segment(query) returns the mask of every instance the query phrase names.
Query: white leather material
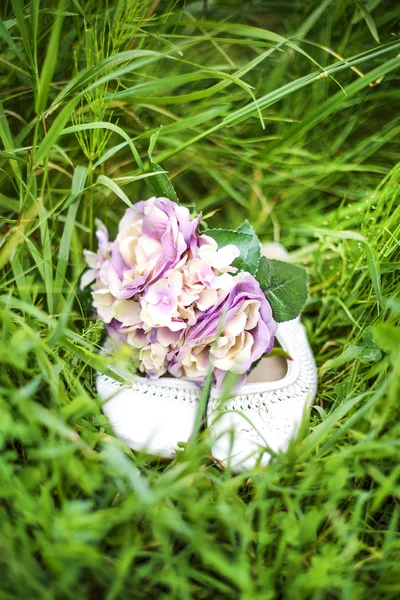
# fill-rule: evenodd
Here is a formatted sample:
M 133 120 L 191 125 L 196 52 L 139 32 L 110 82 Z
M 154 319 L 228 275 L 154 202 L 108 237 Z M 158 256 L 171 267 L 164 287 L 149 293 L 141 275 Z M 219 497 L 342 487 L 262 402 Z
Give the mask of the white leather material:
M 194 383 L 172 378 L 163 378 L 156 380 L 149 380 L 142 377 L 132 377 L 132 386 L 126 386 L 106 376 L 98 374 L 96 380 L 97 391 L 101 400 L 105 402 L 103 409 L 111 424 L 116 435 L 123 440 L 133 449 L 157 456 L 172 458 L 179 442 L 188 442 L 193 430 L 196 412 L 200 395 L 200 388 Z
M 258 462 L 264 465 L 268 463 L 273 453 L 286 450 L 290 440 L 296 436 L 305 411 L 314 402 L 317 385 L 317 374 L 314 359 L 304 328 L 299 319 L 279 324 L 276 336 L 281 346 L 291 357 L 285 377 L 278 381 L 246 384 L 235 396 L 221 403 L 218 392 L 213 388 L 208 408 L 208 424 L 213 441 L 212 452 L 214 457 L 230 466 L 236 472 L 254 467 Z M 260 450 L 268 448 L 273 452 L 266 452 L 261 455 Z

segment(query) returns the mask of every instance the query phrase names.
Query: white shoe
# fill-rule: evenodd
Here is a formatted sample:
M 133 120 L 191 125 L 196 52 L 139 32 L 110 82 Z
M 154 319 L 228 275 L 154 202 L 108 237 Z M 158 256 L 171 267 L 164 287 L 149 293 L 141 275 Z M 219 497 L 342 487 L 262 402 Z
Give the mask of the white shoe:
M 132 378 L 132 385 L 124 385 L 111 378 L 104 375 L 98 374 L 96 380 L 96 386 L 99 397 L 104 402 L 103 411 L 109 419 L 111 425 L 116 435 L 128 444 L 132 449 L 156 456 L 168 458 L 173 458 L 179 442 L 188 442 L 193 430 L 201 390 L 197 384 L 191 382 L 168 377 L 151 380 L 136 376 Z
M 304 327 L 298 319 L 279 324 L 276 337 L 281 346 L 290 356 L 292 360 L 275 357 L 262 359 L 238 393 L 221 404 L 217 390 L 213 387 L 208 407 L 207 419 L 212 440 L 212 455 L 219 461 L 228 465 L 237 472 L 253 468 L 257 464 L 265 465 L 269 462 L 273 453 L 286 450 L 291 439 L 296 437 L 304 414 L 315 398 L 317 383 L 317 375 L 313 355 L 307 339 Z M 277 380 L 270 380 L 282 374 L 282 365 L 277 366 L 277 359 L 286 362 L 286 374 Z
M 281 346 L 293 360 L 287 360 L 280 357 L 267 357 L 257 365 L 240 391 L 221 405 L 216 388 L 212 388 L 207 414 L 207 419 L 212 442 L 212 455 L 219 461 L 228 465 L 236 472 L 253 468 L 258 462 L 263 465 L 269 462 L 272 453 L 285 450 L 292 438 L 296 436 L 305 410 L 312 404 L 316 394 L 317 380 L 315 363 L 304 328 L 299 319 L 280 324 L 276 336 Z M 96 380 L 98 395 L 104 403 L 103 410 L 109 419 L 116 435 L 128 444 L 132 449 L 156 456 L 173 458 L 180 442 L 188 442 L 192 433 L 201 392 L 200 387 L 195 383 L 170 377 L 152 380 L 134 376 L 131 385 L 124 385 L 109 377 L 98 374 Z

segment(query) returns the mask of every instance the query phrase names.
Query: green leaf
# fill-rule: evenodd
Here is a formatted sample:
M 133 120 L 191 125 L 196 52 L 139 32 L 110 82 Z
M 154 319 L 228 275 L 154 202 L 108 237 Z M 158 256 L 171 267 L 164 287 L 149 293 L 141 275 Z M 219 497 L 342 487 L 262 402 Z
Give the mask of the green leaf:
M 275 144 L 269 145 L 269 152 L 274 149 L 282 147 L 282 140 L 300 136 L 304 129 L 310 130 L 314 125 L 330 115 L 362 89 L 391 71 L 398 68 L 399 59 L 396 57 L 385 62 L 355 81 L 346 88 L 346 94 L 341 90 L 335 95 L 329 98 L 296 126 L 289 129 L 288 133 L 278 139 Z M 290 82 L 258 99 L 258 107 L 263 110 L 291 94 L 321 79 L 321 75 L 328 76 L 346 69 L 389 51 L 394 50 L 394 44 L 386 47 L 381 47 L 376 51 L 358 56 L 338 62 L 326 68 L 324 73 L 318 71 Z M 162 155 L 164 159 L 169 158 L 202 139 L 213 134 L 222 128 L 237 124 L 249 118 L 256 110 L 255 102 L 251 102 L 229 113 L 226 117 L 216 124 L 184 142 L 180 145 L 166 151 Z
M 376 298 L 382 308 L 384 303 L 383 300 L 381 286 L 381 280 L 380 265 L 376 251 L 367 240 L 364 236 L 356 232 L 348 231 L 337 231 L 320 228 L 313 228 L 313 233 L 345 240 L 353 240 L 361 243 L 365 246 L 367 264 L 372 284 Z
M 5 151 L 10 152 L 14 151 L 14 142 L 3 107 L 1 100 L 0 101 L 0 139 L 3 144 Z M 21 179 L 20 165 L 14 159 L 10 161 L 10 165 L 13 170 L 17 180 Z
M 361 362 L 365 363 L 369 363 L 376 362 L 380 360 L 382 356 L 382 353 L 380 349 L 376 347 L 377 348 L 370 348 L 366 347 L 362 352 L 360 356 L 360 358 Z
M 128 197 L 116 183 L 112 180 L 106 176 L 100 175 L 98 178 L 96 183 L 99 185 L 104 185 L 109 189 L 116 195 L 129 207 L 133 209 L 134 206 Z
M 367 9 L 362 3 L 361 1 L 358 1 L 357 4 L 360 11 L 369 29 L 371 34 L 376 42 L 379 44 L 380 42 L 379 36 L 376 25 L 373 18 L 370 13 Z
M 343 400 L 347 398 L 349 394 L 349 390 L 351 390 L 351 377 L 346 377 L 346 378 L 338 383 L 334 386 L 334 393 L 339 399 Z
M 155 194 L 160 197 L 165 197 L 179 204 L 179 201 L 175 189 L 165 171 L 156 163 L 152 160 L 152 155 L 160 130 L 160 129 L 151 136 L 149 148 L 148 152 L 149 162 L 151 172 L 157 174 L 150 179 L 150 184 Z
M 124 382 L 124 379 L 115 372 L 106 366 L 104 361 L 101 356 L 92 352 L 76 343 L 68 339 L 65 336 L 60 339 L 60 345 L 62 346 L 83 362 L 94 369 L 122 383 Z
M 24 63 L 25 61 L 23 56 L 18 47 L 15 43 L 4 24 L 3 20 L 0 19 L 0 36 L 8 45 L 14 52 L 17 57 Z
M 18 200 L 9 197 L 1 193 L 0 194 L 0 208 L 3 208 L 8 211 L 19 212 L 19 204 Z
M 63 101 L 72 95 L 78 92 L 81 97 L 109 81 L 120 78 L 124 75 L 159 60 L 167 59 L 174 60 L 167 55 L 172 53 L 170 49 L 164 53 L 147 50 L 128 50 L 107 57 L 101 60 L 91 68 L 82 70 L 70 80 L 53 102 L 50 108 L 51 111 Z M 119 69 L 114 69 L 120 65 Z M 137 59 L 134 63 L 134 59 Z
M 51 29 L 51 34 L 45 58 L 40 75 L 40 79 L 36 101 L 36 112 L 40 114 L 44 111 L 47 101 L 50 88 L 50 85 L 58 58 L 59 41 L 62 21 L 62 14 L 65 4 L 65 0 L 61 0 L 59 4 L 59 10 L 57 11 L 56 18 Z
M 143 171 L 143 164 L 140 156 L 138 151 L 135 146 L 128 134 L 120 127 L 110 122 L 103 122 L 99 121 L 101 122 L 96 122 L 79 124 L 68 127 L 63 130 L 60 135 L 64 135 L 81 131 L 90 130 L 102 129 L 111 131 L 116 133 L 122 137 L 127 143 L 130 148 L 139 168 Z
M 101 175 L 97 178 L 96 185 L 104 185 L 109 189 L 116 195 L 129 207 L 137 212 L 135 207 L 128 197 L 121 188 L 115 181 L 104 175 Z M 125 183 L 150 178 L 150 179 L 154 178 L 154 173 L 145 173 L 135 177 L 135 176 L 128 178 L 122 178 L 118 181 L 124 181 Z
M 39 146 L 35 155 L 34 168 L 35 170 L 49 153 L 52 148 L 56 143 L 59 137 L 62 133 L 66 124 L 70 118 L 80 98 L 75 97 L 69 102 L 63 108 L 57 116 Z
M 252 236 L 252 240 L 250 245 L 246 259 L 246 265 L 243 269 L 249 272 L 255 276 L 256 272 L 257 272 L 261 255 L 261 245 L 259 240 L 253 228 L 247 219 L 241 224 L 237 230 L 238 232 L 247 234 Z
M 394 353 L 400 353 L 400 333 L 399 329 L 386 323 L 381 323 L 373 327 L 373 332 L 374 338 L 378 346 L 382 349 L 387 352 Z
M 52 233 L 49 226 L 49 214 L 45 207 L 42 206 L 39 211 L 39 226 L 41 237 L 41 242 L 43 253 L 43 258 L 44 260 L 43 267 L 45 278 L 44 282 L 46 291 L 48 310 L 51 315 L 54 311 L 54 291 L 53 268 L 52 239 Z
M 241 270 L 245 270 L 244 267 L 246 264 L 247 257 L 252 243 L 252 236 L 248 234 L 242 233 L 236 231 L 224 229 L 210 229 L 203 232 L 212 238 L 217 242 L 219 249 L 232 244 L 238 248 L 240 252 L 240 256 L 234 260 L 233 265 L 234 266 Z
M 16 19 L 19 30 L 21 35 L 21 39 L 27 56 L 32 67 L 33 64 L 31 48 L 31 42 L 26 25 L 25 20 L 24 5 L 22 0 L 13 0 L 11 2 Z
M 362 337 L 363 344 L 368 348 L 372 349 L 376 349 L 378 347 L 374 339 L 373 334 L 373 328 L 372 326 L 368 326 L 364 331 Z
M 60 299 L 63 288 L 67 269 L 71 246 L 72 236 L 75 225 L 81 195 L 85 187 L 88 171 L 87 167 L 81 166 L 77 166 L 74 173 L 72 183 L 70 196 L 66 204 L 69 204 L 65 227 L 64 227 L 60 242 L 55 283 L 56 297 Z
M 261 257 L 257 274 L 257 278 L 261 287 L 267 294 L 267 298 L 271 305 L 274 317 L 277 322 L 281 322 L 291 320 L 298 316 L 308 297 L 307 276 L 306 271 L 302 268 L 286 262 L 268 259 L 265 257 Z
M 152 187 L 156 195 L 160 197 L 164 197 L 169 199 L 179 204 L 179 201 L 174 188 L 165 171 L 159 165 L 155 163 L 150 159 L 149 161 L 151 172 L 156 175 L 150 181 Z
M 354 361 L 365 349 L 363 345 L 350 344 L 340 355 L 328 360 L 322 365 L 321 369 L 321 373 L 330 370 L 334 370 L 349 362 Z

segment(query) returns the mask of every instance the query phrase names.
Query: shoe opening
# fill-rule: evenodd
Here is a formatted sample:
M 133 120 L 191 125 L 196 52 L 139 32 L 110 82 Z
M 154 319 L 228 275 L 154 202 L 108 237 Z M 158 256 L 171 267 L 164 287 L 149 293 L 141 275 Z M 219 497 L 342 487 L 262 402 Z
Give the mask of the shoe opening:
M 261 360 L 248 376 L 245 383 L 273 382 L 278 381 L 284 378 L 287 373 L 288 368 L 287 365 L 287 359 L 283 356 L 267 356 Z M 279 344 L 274 344 L 279 348 Z

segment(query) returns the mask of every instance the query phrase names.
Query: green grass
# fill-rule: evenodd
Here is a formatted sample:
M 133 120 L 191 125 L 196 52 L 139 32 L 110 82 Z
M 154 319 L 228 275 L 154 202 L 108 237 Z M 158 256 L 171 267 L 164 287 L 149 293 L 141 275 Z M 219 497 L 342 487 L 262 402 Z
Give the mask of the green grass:
M 5 0 L 1 8 L 0 203 L 1 215 L 0 286 L 0 599 L 140 598 L 199 599 L 399 599 L 400 414 L 400 322 L 399 75 L 398 3 L 383 0 L 266 1 L 209 2 L 203 21 L 204 2 L 108 2 L 89 0 L 40 1 Z M 77 285 L 84 266 L 82 249 L 95 246 L 94 219 L 99 216 L 114 234 L 126 204 L 152 195 L 148 150 L 153 133 L 152 159 L 167 171 L 181 201 L 195 211 L 202 210 L 209 226 L 235 226 L 248 217 L 262 239 L 282 241 L 310 274 L 310 298 L 303 315 L 319 368 L 319 391 L 308 426 L 287 454 L 278 456 L 269 467 L 234 477 L 214 464 L 208 455 L 207 436 L 180 453 L 172 464 L 151 464 L 114 437 L 93 388 L 94 370 L 106 368 L 98 353 L 103 329 L 92 318 L 88 291 L 81 292 Z

